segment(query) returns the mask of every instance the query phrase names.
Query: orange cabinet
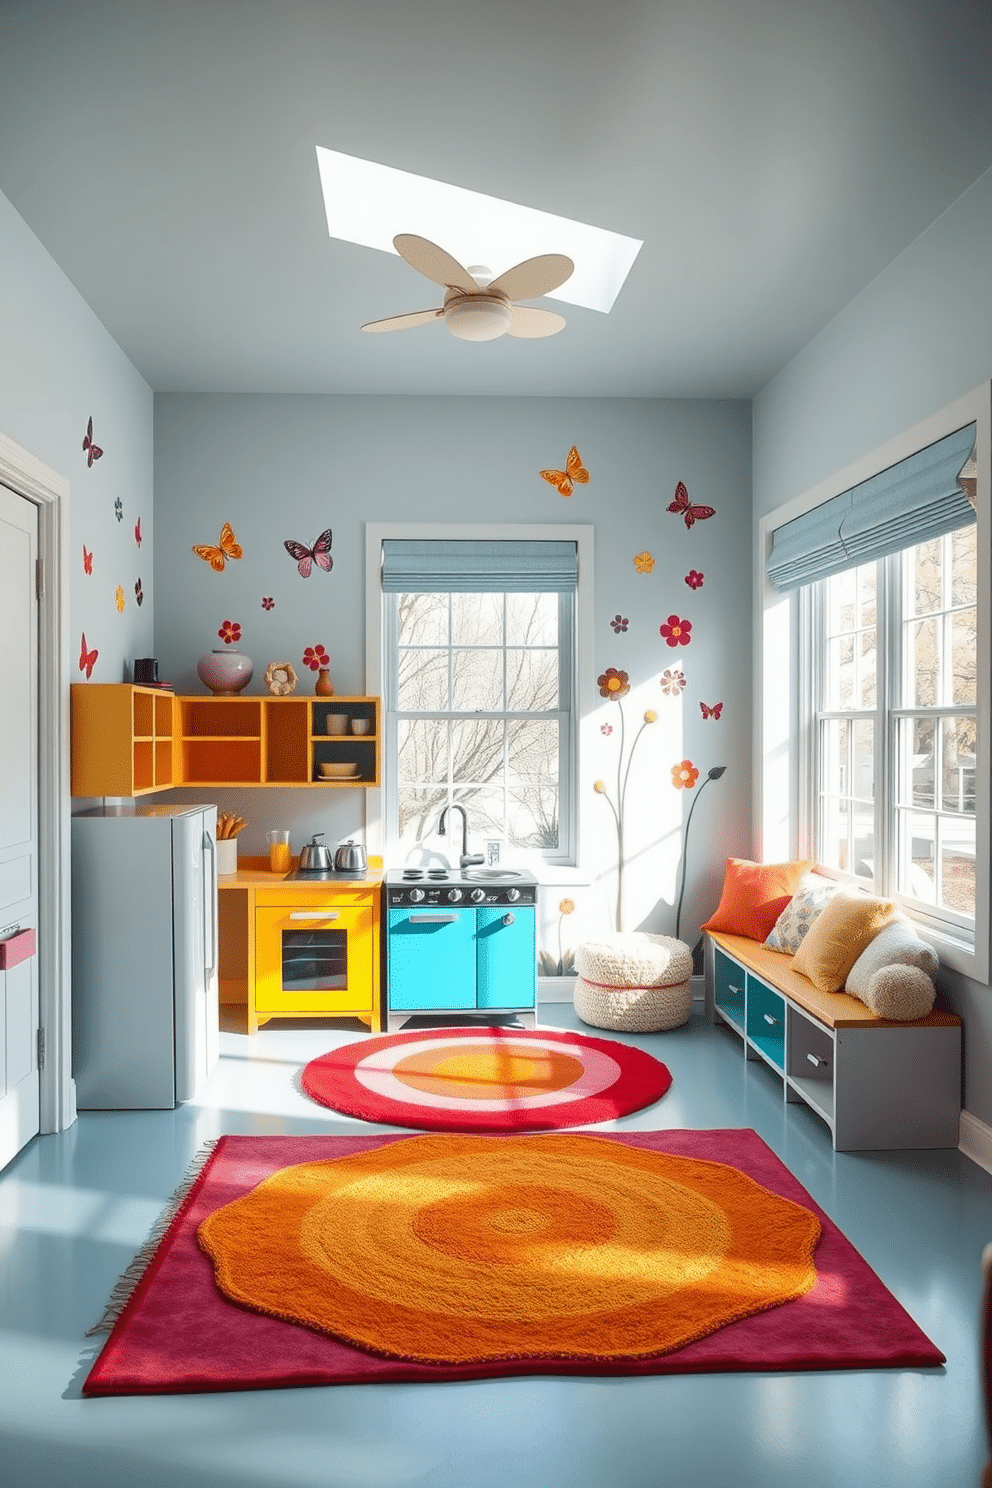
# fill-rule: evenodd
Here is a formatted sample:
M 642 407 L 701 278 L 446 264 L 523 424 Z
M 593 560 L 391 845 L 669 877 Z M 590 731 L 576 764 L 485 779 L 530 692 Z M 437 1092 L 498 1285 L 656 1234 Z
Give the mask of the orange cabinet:
M 71 684 L 71 787 L 74 797 L 133 797 L 170 788 L 175 784 L 175 747 L 176 698 L 169 692 L 127 684 Z

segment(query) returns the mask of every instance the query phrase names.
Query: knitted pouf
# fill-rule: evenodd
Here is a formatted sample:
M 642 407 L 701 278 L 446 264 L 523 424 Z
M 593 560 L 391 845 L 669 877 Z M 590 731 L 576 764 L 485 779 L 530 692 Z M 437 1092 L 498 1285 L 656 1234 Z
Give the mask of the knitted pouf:
M 581 1020 L 591 1026 L 627 1032 L 648 1032 L 674 1028 L 686 1022 L 691 1014 L 692 953 L 687 945 L 671 937 L 638 932 L 615 935 L 601 941 L 580 943 L 574 954 L 577 976 L 574 991 L 574 1006 Z

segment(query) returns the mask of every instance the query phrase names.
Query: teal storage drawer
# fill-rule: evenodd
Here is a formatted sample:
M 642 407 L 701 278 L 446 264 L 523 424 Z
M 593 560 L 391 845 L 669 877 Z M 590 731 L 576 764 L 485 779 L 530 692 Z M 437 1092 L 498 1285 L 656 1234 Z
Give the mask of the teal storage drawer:
M 784 1071 L 785 1061 L 785 1000 L 782 995 L 753 974 L 748 972 L 747 986 L 746 1033 L 751 1040 L 779 1071 Z
M 745 972 L 740 966 L 717 948 L 714 953 L 715 959 L 715 1005 L 738 1029 L 743 1030 L 745 1025 Z
M 477 1006 L 481 1009 L 519 1008 L 533 1009 L 536 1004 L 536 911 L 534 907 L 481 907 L 477 913 Z

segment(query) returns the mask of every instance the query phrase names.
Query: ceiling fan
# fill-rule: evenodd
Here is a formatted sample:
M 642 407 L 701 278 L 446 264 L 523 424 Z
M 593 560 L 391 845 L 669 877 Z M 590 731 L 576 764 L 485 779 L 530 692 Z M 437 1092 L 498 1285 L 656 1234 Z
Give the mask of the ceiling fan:
M 476 341 L 492 340 L 504 334 L 519 338 L 542 338 L 558 333 L 567 323 L 561 315 L 538 308 L 521 305 L 516 301 L 534 298 L 556 289 L 570 277 L 575 267 L 571 259 L 558 253 L 529 258 L 492 280 L 487 269 L 476 266 L 465 268 L 439 246 L 415 234 L 398 234 L 393 240 L 395 249 L 411 266 L 432 281 L 446 287 L 442 307 L 380 319 L 363 325 L 362 331 L 377 333 L 410 328 L 441 319 L 450 333 L 461 339 Z

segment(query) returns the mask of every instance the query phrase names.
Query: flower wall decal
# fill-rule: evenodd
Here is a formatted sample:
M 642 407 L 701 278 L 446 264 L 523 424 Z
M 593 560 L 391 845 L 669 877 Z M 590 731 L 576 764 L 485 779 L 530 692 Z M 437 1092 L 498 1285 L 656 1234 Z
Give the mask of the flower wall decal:
M 114 508 L 116 519 L 119 523 L 123 521 L 123 504 L 121 498 L 117 497 L 115 501 Z
M 261 606 L 264 610 L 269 611 L 273 609 L 275 605 L 275 601 L 273 597 L 269 596 L 263 596 L 261 599 Z
M 704 580 L 704 574 L 692 568 L 685 576 L 684 581 L 691 589 L 695 590 L 703 586 Z
M 687 679 L 680 667 L 666 669 L 662 674 L 659 684 L 666 695 L 676 697 L 680 696 L 686 685 Z
M 305 648 L 302 659 L 303 664 L 315 672 L 329 665 L 329 655 L 322 644 L 318 643 L 314 646 Z
M 570 950 L 562 950 L 562 927 L 564 918 L 575 912 L 575 901 L 566 896 L 560 901 L 559 908 L 558 941 L 558 957 L 556 961 L 552 954 L 542 951 L 539 956 L 539 974 L 543 976 L 563 976 L 575 974 L 574 953 Z
M 671 767 L 672 783 L 676 789 L 693 789 L 699 776 L 699 771 L 690 760 L 686 759 Z
M 605 723 L 601 725 L 600 732 L 607 737 L 613 734 L 613 725 L 609 723 Z
M 117 585 L 116 592 L 115 601 L 118 612 L 122 613 L 125 607 L 125 593 L 122 585 Z
M 144 597 L 141 578 L 139 577 L 136 581 L 134 588 L 136 601 L 139 607 L 143 604 L 143 599 Z
M 670 647 L 689 644 L 691 640 L 691 622 L 681 618 L 676 614 L 671 614 L 665 623 L 660 626 L 660 633 Z
M 614 700 L 621 698 L 630 691 L 628 672 L 610 667 L 596 679 L 602 697 Z
M 610 622 L 612 629 L 618 634 L 627 631 L 629 622 L 627 618 L 617 614 Z
M 217 634 L 223 640 L 226 645 L 230 645 L 241 639 L 242 629 L 240 623 L 225 619 L 218 630 Z
M 633 561 L 636 572 L 646 574 L 651 572 L 655 565 L 655 560 L 649 551 L 645 550 L 634 556 Z
M 617 761 L 616 800 L 611 799 L 605 782 L 599 779 L 593 783 L 594 792 L 605 797 L 613 813 L 617 837 L 617 892 L 615 916 L 615 927 L 618 932 L 623 931 L 624 816 L 624 812 L 631 765 L 636 747 L 645 729 L 657 721 L 658 714 L 650 708 L 644 712 L 640 727 L 634 736 L 625 759 L 625 717 L 620 701 L 630 690 L 628 674 L 611 668 L 597 679 L 601 696 L 609 698 L 617 703 L 620 719 L 620 735 Z M 612 724 L 605 724 L 600 727 L 605 736 L 613 733 Z

